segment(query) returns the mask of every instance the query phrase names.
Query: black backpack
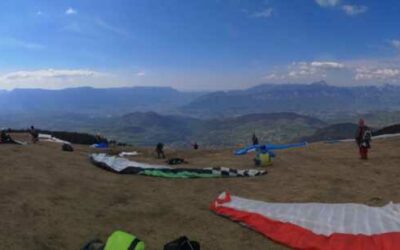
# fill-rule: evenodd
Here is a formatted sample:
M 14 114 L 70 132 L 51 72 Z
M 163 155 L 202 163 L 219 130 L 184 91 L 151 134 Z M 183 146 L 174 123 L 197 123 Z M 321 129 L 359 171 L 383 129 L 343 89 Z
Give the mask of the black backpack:
M 168 160 L 167 159 L 167 164 L 172 165 L 176 165 L 184 163 L 187 163 L 184 159 L 180 158 L 173 158 Z
M 371 141 L 372 137 L 372 133 L 371 130 L 367 129 L 364 131 L 363 137 L 362 139 L 367 142 Z
M 195 241 L 191 241 L 185 236 L 181 236 L 181 237 L 173 241 L 168 243 L 164 246 L 164 250 L 200 250 L 200 245 L 199 243 Z
M 63 151 L 72 152 L 74 151 L 73 147 L 69 144 L 66 144 L 66 143 L 62 145 L 62 149 Z

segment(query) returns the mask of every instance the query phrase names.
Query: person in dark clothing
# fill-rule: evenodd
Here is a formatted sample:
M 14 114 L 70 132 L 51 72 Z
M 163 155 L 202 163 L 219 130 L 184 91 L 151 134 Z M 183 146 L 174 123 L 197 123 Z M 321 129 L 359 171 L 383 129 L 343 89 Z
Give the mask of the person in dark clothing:
M 160 159 L 160 158 L 165 159 L 165 155 L 163 150 L 164 146 L 164 144 L 160 142 L 160 143 L 157 144 L 156 147 L 157 158 Z
M 9 139 L 9 137 L 3 129 L 1 132 L 0 138 L 0 142 L 3 143 L 7 143 Z
M 11 137 L 11 136 L 7 134 L 4 130 L 2 130 L 0 136 L 0 143 L 4 143 L 4 144 L 6 143 L 10 144 L 11 143 L 16 143 Z
M 37 130 L 36 130 L 34 126 L 31 126 L 30 131 L 31 136 L 32 140 L 32 143 L 35 143 L 39 141 L 39 134 Z
M 100 144 L 101 143 L 109 144 L 107 143 L 109 143 L 107 139 L 100 134 L 98 132 L 95 137 L 96 137 L 96 142 Z
M 252 141 L 253 145 L 258 145 L 259 143 L 257 136 L 256 136 L 254 132 L 252 136 Z
M 194 144 L 192 144 L 194 150 L 195 150 L 199 149 L 199 146 L 196 141 Z
M 365 120 L 361 119 L 359 121 L 359 126 L 356 132 L 355 139 L 359 149 L 360 158 L 365 160 L 368 159 L 368 150 L 371 146 L 370 145 L 371 137 L 371 133 L 370 129 L 366 126 L 364 121 Z

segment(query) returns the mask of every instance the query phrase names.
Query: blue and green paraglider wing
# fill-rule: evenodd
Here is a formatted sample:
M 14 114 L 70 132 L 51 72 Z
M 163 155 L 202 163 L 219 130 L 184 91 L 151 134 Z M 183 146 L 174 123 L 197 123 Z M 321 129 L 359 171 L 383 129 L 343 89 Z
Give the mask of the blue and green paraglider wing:
M 242 148 L 235 151 L 234 154 L 238 156 L 247 154 L 249 152 L 255 151 L 270 152 L 276 150 L 288 149 L 289 148 L 302 147 L 306 146 L 306 143 L 304 142 L 300 143 L 288 144 L 271 144 L 257 145 L 253 145 Z

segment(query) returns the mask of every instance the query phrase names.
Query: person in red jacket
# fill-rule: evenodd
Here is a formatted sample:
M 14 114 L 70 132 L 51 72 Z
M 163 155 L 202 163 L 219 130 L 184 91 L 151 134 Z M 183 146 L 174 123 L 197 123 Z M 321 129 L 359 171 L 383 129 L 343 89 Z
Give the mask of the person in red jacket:
M 371 136 L 371 132 L 369 128 L 365 125 L 365 123 L 363 119 L 360 119 L 359 122 L 359 126 L 356 132 L 356 133 L 355 139 L 359 149 L 360 158 L 365 160 L 368 159 L 368 150 L 370 147 Z

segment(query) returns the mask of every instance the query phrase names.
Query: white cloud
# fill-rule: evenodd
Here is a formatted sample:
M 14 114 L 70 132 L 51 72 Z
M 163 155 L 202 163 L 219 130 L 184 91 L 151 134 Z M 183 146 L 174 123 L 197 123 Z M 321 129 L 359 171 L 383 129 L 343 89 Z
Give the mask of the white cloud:
M 322 7 L 333 7 L 339 4 L 340 0 L 315 0 L 316 3 Z
M 269 74 L 263 77 L 263 79 L 268 80 L 276 81 L 281 80 L 283 80 L 287 77 L 283 74 L 276 73 L 272 73 L 270 74 Z
M 311 62 L 309 66 L 319 68 L 327 70 L 344 69 L 342 68 L 346 67 L 342 64 L 337 62 L 325 61 L 313 61 L 315 62 Z
M 354 78 L 359 81 L 362 80 L 371 80 L 390 81 L 396 81 L 396 82 L 400 80 L 400 68 L 373 68 L 361 67 L 356 69 L 356 73 Z
M 358 15 L 364 13 L 368 10 L 368 8 L 367 6 L 359 5 L 344 5 L 343 4 L 342 9 L 347 15 L 353 16 Z
M 340 71 L 348 70 L 344 64 L 338 62 L 330 61 L 313 61 L 311 62 L 294 62 L 285 69 L 281 70 L 278 72 L 273 72 L 263 77 L 263 79 L 267 80 L 278 81 L 310 81 L 319 80 L 327 78 L 330 74 L 334 73 L 336 74 Z
M 318 68 L 313 66 L 310 65 L 312 64 L 305 62 L 294 62 L 289 68 L 288 77 L 296 77 L 305 76 L 314 75 L 318 72 Z
M 314 61 L 312 62 L 298 62 L 292 63 L 292 64 L 289 68 L 288 76 L 291 77 L 307 76 L 314 75 L 319 75 L 325 78 L 327 70 L 328 71 L 344 69 L 346 67 L 342 64 L 337 62 L 325 61 Z
M 394 48 L 400 50 L 400 40 L 391 40 L 390 43 Z
M 132 36 L 129 32 L 125 30 L 120 27 L 112 25 L 110 23 L 103 21 L 105 20 L 100 19 L 96 19 L 96 24 L 101 28 L 105 30 L 110 31 L 116 34 L 127 37 L 132 37 Z
M 136 77 L 137 76 L 141 77 L 146 75 L 146 72 L 142 71 L 140 71 L 136 73 Z
M 115 79 L 113 75 L 97 71 L 85 69 L 42 69 L 38 70 L 17 71 L 5 73 L 0 76 L 0 88 L 10 89 L 17 88 L 39 88 L 56 89 L 68 87 L 93 86 L 102 87 L 104 83 L 111 84 L 113 81 L 115 84 Z
M 65 14 L 68 15 L 76 15 L 77 14 L 77 10 L 74 9 L 70 7 L 67 9 L 66 8 Z
M 257 12 L 256 12 L 250 15 L 253 17 L 258 18 L 268 18 L 272 16 L 273 12 L 273 8 L 267 8 L 261 11 Z
M 48 78 L 65 78 L 88 77 L 94 77 L 99 76 L 104 74 L 96 71 L 77 69 L 79 70 L 60 69 L 62 70 L 50 69 L 42 69 L 44 70 L 28 71 L 21 71 L 11 72 L 0 76 L 0 79 L 5 80 L 19 80 L 23 79 L 30 80 L 38 80 Z
M 394 57 L 392 58 L 380 58 L 357 60 L 339 61 L 322 61 L 300 62 L 294 62 L 286 66 L 277 67 L 270 71 L 268 75 L 264 76 L 262 80 L 269 80 L 274 83 L 288 83 L 286 82 L 299 83 L 310 82 L 324 80 L 330 83 L 338 85 L 376 85 L 388 83 L 395 84 L 400 84 L 400 57 Z M 392 43 L 393 47 L 400 46 L 400 40 L 399 43 Z
M 45 48 L 45 46 L 44 45 L 32 42 L 30 42 L 18 39 L 11 37 L 2 37 L 4 38 L 0 38 L 0 47 L 15 48 L 19 48 L 31 50 L 40 50 Z

